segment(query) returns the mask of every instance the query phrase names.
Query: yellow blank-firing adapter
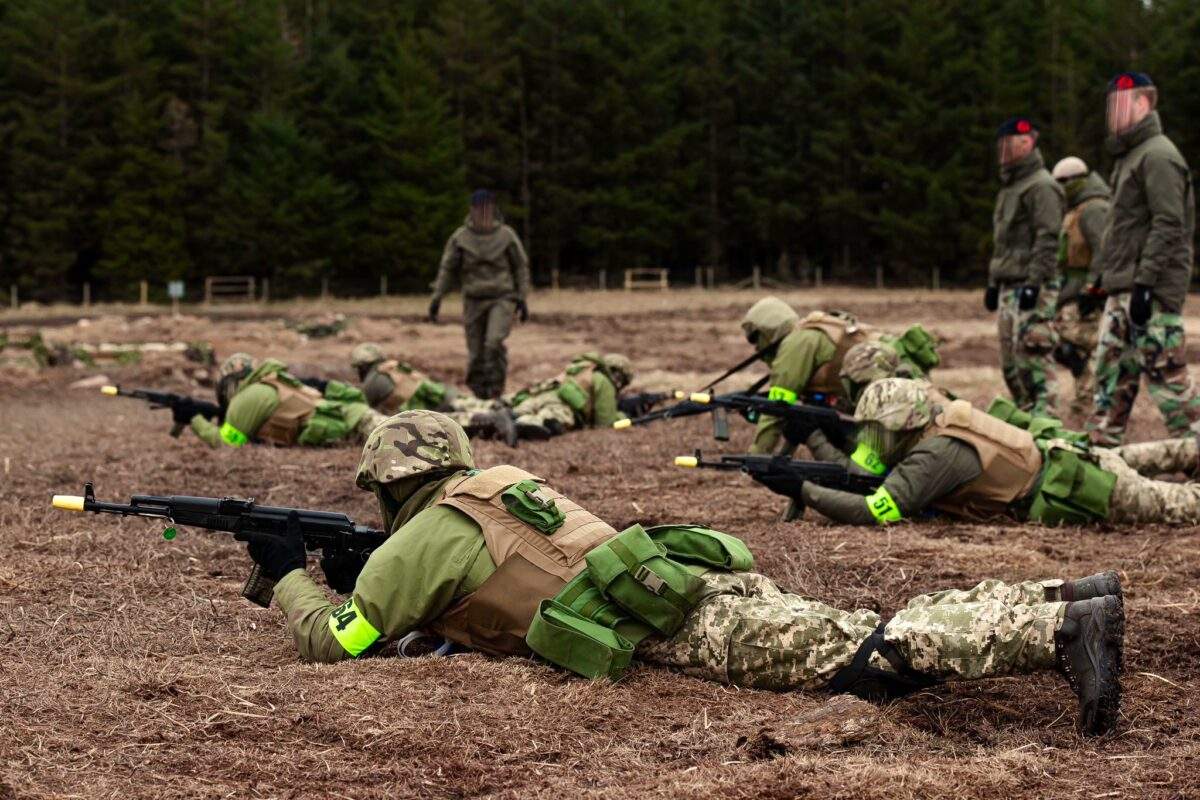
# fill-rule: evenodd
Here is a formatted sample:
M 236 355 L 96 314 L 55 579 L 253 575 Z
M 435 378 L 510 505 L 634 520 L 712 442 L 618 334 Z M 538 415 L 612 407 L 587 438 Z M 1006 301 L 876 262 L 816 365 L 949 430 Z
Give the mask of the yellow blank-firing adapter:
M 616 420 L 612 425 L 613 428 L 619 430 L 631 427 L 632 425 L 632 420 L 627 418 L 626 419 Z
M 674 460 L 675 466 L 689 468 L 696 468 L 698 465 L 698 458 L 694 456 L 676 456 Z
M 103 394 L 111 396 L 118 396 L 119 390 L 117 386 L 111 385 L 106 385 L 101 387 L 100 391 Z
M 61 495 L 54 495 L 52 501 L 52 506 L 57 509 L 80 512 L 85 510 L 84 505 L 85 499 L 83 496 Z
M 710 393 L 702 392 L 697 392 L 690 395 L 688 399 L 692 402 L 703 404 L 709 404 L 712 398 Z

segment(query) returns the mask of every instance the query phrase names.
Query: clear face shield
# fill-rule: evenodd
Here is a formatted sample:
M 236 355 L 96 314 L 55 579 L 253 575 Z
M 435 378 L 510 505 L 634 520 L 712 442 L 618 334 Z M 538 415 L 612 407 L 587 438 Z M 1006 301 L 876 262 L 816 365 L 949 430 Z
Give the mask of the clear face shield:
M 1029 155 L 1033 151 L 1036 141 L 1034 134 L 1020 134 L 998 137 L 997 142 L 997 159 L 1000 167 L 1005 168 L 1019 161 Z
M 856 440 L 860 446 L 865 446 L 871 450 L 886 467 L 891 468 L 901 461 L 919 440 L 923 429 L 892 431 L 877 422 L 867 422 L 860 424 Z
M 1153 89 L 1139 88 L 1128 88 L 1109 91 L 1106 101 L 1106 123 L 1108 132 L 1115 136 L 1120 136 L 1136 126 L 1149 112 L 1153 106 Z

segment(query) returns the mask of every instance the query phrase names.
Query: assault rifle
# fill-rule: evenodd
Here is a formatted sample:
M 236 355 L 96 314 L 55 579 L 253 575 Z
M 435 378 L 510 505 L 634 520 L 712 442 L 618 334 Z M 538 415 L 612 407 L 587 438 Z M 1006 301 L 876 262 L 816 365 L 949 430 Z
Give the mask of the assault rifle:
M 770 399 L 767 395 L 751 393 L 732 393 L 720 395 L 699 392 L 690 394 L 684 402 L 634 418 L 613 423 L 615 428 L 622 429 L 658 420 L 712 413 L 714 438 L 720 441 L 729 441 L 727 411 L 734 410 L 753 424 L 763 415 L 779 417 L 784 420 L 784 436 L 791 445 L 804 444 L 812 430 L 821 430 L 835 447 L 842 448 L 854 437 L 857 426 L 853 420 L 827 405 L 796 403 Z M 821 402 L 823 397 L 813 396 L 805 399 Z M 684 394 L 680 391 L 676 396 L 683 400 Z
M 631 418 L 642 416 L 651 409 L 667 400 L 675 398 L 683 393 L 674 390 L 669 392 L 647 392 L 625 395 L 618 398 L 617 405 L 619 411 Z
M 321 550 L 325 559 L 360 558 L 364 562 L 369 554 L 387 539 L 386 532 L 357 524 L 341 513 L 259 505 L 250 499 L 174 496 L 134 495 L 128 505 L 95 500 L 93 483 L 87 482 L 83 496 L 54 495 L 52 507 L 68 511 L 103 513 L 164 519 L 172 524 L 163 531 L 163 537 L 168 540 L 175 538 L 177 525 L 236 534 L 252 533 L 282 536 L 286 532 L 291 515 L 295 514 L 307 551 Z M 242 596 L 263 607 L 269 606 L 275 582 L 262 573 L 256 563 L 242 590 Z M 344 591 L 344 587 L 335 587 L 336 591 Z
M 143 400 L 149 403 L 152 408 L 169 408 L 173 410 L 174 420 L 170 433 L 171 437 L 178 437 L 186 424 L 186 421 L 196 414 L 200 414 L 210 420 L 220 419 L 223 414 L 221 407 L 213 402 L 194 398 L 184 395 L 140 389 L 124 390 L 115 385 L 101 386 L 101 393 L 110 396 L 125 396 Z
M 786 455 L 722 455 L 718 461 L 705 461 L 700 450 L 696 450 L 694 456 L 677 456 L 674 465 L 687 468 L 703 468 L 743 472 L 773 492 L 788 498 L 791 502 L 784 516 L 784 521 L 791 521 L 803 514 L 804 507 L 802 491 L 804 483 L 810 482 L 820 486 L 865 496 L 873 494 L 884 481 L 884 476 L 851 473 L 837 463 L 789 459 Z

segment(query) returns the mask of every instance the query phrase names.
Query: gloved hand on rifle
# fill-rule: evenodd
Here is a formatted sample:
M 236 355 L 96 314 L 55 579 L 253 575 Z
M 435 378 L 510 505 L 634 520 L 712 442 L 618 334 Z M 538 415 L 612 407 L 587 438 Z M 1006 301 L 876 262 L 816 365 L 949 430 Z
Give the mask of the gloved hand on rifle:
M 221 408 L 214 403 L 197 400 L 193 398 L 181 398 L 171 405 L 173 421 L 177 426 L 187 426 L 195 415 L 200 415 L 210 419 L 217 419 L 221 414 Z
M 248 553 L 251 559 L 261 567 L 264 575 L 274 581 L 278 581 L 294 569 L 305 569 L 307 557 L 298 514 L 293 511 L 288 516 L 286 527 L 282 535 L 252 532 L 239 532 L 234 534 L 234 540 L 248 542 Z
M 1018 291 L 1018 308 L 1022 311 L 1028 311 L 1035 308 L 1040 292 L 1040 286 L 1036 285 L 1024 285 Z
M 628 395 L 618 398 L 617 405 L 618 410 L 630 419 L 641 417 L 651 410 L 652 405 L 647 399 L 644 393 Z
M 326 547 L 319 562 L 329 587 L 339 594 L 346 595 L 353 591 L 359 576 L 366 562 L 366 556 L 359 552 L 336 551 Z
M 1129 311 L 1129 317 L 1134 326 L 1145 327 L 1152 315 L 1153 309 L 1153 287 L 1142 284 L 1135 284 L 1131 296 Z

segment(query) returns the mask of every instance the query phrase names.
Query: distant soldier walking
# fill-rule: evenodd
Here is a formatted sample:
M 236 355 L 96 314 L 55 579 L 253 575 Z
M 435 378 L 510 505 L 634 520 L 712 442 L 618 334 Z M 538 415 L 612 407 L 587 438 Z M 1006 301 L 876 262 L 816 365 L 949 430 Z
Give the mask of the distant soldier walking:
M 1157 110 L 1157 89 L 1146 74 L 1125 72 L 1116 76 L 1109 84 L 1107 99 L 1108 148 L 1116 157 L 1111 176 L 1113 197 L 1099 256 L 1101 272 L 1093 290 L 1108 292 L 1095 359 L 1096 378 L 1095 409 L 1088 426 L 1095 444 L 1120 445 L 1140 386 L 1141 375 L 1146 375 L 1150 393 L 1173 436 L 1200 430 L 1200 401 L 1186 368 L 1184 327 L 1181 314 L 1191 275 L 1195 220 L 1194 193 L 1188 164 L 1176 146 L 1164 135 Z
M 1094 391 L 1093 354 L 1096 348 L 1102 301 L 1099 290 L 1090 288 L 1098 282 L 1101 241 L 1110 206 L 1109 186 L 1079 158 L 1070 155 L 1055 165 L 1052 175 L 1064 189 L 1068 209 L 1063 219 L 1058 256 L 1062 286 L 1059 293 L 1055 327 L 1059 342 L 1054 354 L 1057 361 L 1070 370 L 1075 380 L 1075 389 L 1070 408 L 1072 415 L 1090 414 Z
M 997 132 L 997 152 L 1002 186 L 997 196 L 994 217 L 994 247 L 985 299 L 986 310 L 997 311 L 1002 373 L 1013 399 L 1020 408 L 1040 415 L 1052 412 L 1057 392 L 1053 368 L 1048 369 L 1048 357 L 1054 347 L 1053 321 L 1059 286 L 1056 264 L 1057 245 L 1063 214 L 1063 191 L 1047 171 L 1037 144 L 1038 132 L 1029 119 L 1019 116 L 1002 123 Z
M 457 276 L 462 286 L 464 322 L 468 352 L 467 384 L 478 398 L 495 398 L 502 394 L 505 386 L 507 367 L 505 340 L 509 334 L 513 317 L 517 314 L 521 322 L 527 321 L 529 314 L 526 300 L 530 286 L 528 258 L 516 232 L 503 222 L 492 192 L 480 189 L 471 195 L 469 213 L 464 225 L 456 230 L 446 243 L 429 308 L 429 319 L 437 323 L 441 300 Z

